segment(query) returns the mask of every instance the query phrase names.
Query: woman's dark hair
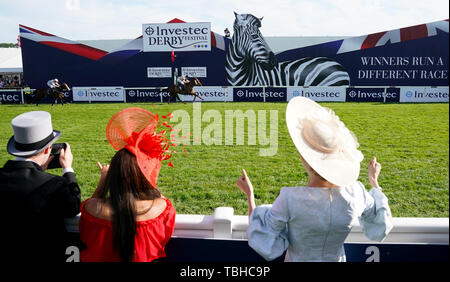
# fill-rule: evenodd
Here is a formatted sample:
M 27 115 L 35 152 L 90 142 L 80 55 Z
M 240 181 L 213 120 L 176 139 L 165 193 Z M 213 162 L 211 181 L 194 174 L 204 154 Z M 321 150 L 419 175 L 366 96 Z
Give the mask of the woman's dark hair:
M 118 250 L 123 261 L 128 262 L 133 260 L 135 248 L 136 220 L 136 200 L 151 200 L 162 197 L 160 192 L 149 183 L 139 168 L 136 157 L 126 149 L 120 149 L 114 156 L 111 161 L 109 170 L 106 176 L 104 184 L 106 189 L 101 189 L 105 192 L 100 197 L 105 199 L 108 191 L 112 210 L 112 218 L 113 238 L 114 248 Z

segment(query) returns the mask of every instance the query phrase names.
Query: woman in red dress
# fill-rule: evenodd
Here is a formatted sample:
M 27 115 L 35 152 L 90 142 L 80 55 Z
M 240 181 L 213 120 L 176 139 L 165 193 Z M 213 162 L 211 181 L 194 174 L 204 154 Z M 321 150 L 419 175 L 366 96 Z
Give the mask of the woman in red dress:
M 163 196 L 156 187 L 157 179 L 161 165 L 161 161 L 170 158 L 171 153 L 168 149 L 172 143 L 164 137 L 165 131 L 156 132 L 160 125 L 159 116 L 140 108 L 128 108 L 119 112 L 111 118 L 106 130 L 109 143 L 118 151 L 112 159 L 110 165 L 104 165 L 98 164 L 101 174 L 100 181 L 92 197 L 84 201 L 81 205 L 81 215 L 79 224 L 80 238 L 88 247 L 81 252 L 81 261 L 99 261 L 148 262 L 161 257 L 165 257 L 164 248 L 174 231 L 175 219 L 175 210 L 170 201 Z

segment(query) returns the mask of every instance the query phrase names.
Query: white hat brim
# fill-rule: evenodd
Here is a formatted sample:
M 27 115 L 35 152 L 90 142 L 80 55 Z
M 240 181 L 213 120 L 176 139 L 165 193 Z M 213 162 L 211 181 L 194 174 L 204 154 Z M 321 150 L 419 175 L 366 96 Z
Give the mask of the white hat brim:
M 358 180 L 360 169 L 360 162 L 356 160 L 350 160 L 346 158 L 342 158 L 342 154 L 326 154 L 312 148 L 304 139 L 298 121 L 316 111 L 321 110 L 324 108 L 310 99 L 303 97 L 295 97 L 287 104 L 286 115 L 286 123 L 292 140 L 298 151 L 306 162 L 321 176 L 328 181 L 338 186 L 346 186 L 351 184 Z
M 61 132 L 56 130 L 53 130 L 53 138 L 47 143 L 40 148 L 35 150 L 26 151 L 22 151 L 16 148 L 14 136 L 11 137 L 8 142 L 7 146 L 7 150 L 9 154 L 20 157 L 27 157 L 35 155 L 39 153 L 45 149 L 47 147 L 52 144 L 61 136 Z

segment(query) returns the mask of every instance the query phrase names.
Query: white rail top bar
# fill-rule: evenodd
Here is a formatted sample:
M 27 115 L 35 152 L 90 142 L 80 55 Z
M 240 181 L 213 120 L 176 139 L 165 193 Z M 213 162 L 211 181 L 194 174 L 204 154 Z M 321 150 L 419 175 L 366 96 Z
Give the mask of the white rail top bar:
M 247 236 L 246 232 L 248 225 L 248 216 L 240 215 L 234 215 L 234 210 L 230 207 L 217 207 L 213 215 L 176 214 L 174 237 L 198 238 L 207 239 L 235 239 L 246 240 Z M 449 218 L 416 218 L 394 217 L 393 220 L 394 227 L 383 243 L 402 243 L 431 244 L 449 244 Z M 346 243 L 373 242 L 366 239 L 360 225 L 356 222 L 352 224 L 352 230 L 347 238 Z M 78 232 L 78 228 L 79 214 L 77 217 L 66 219 L 66 225 L 69 232 Z

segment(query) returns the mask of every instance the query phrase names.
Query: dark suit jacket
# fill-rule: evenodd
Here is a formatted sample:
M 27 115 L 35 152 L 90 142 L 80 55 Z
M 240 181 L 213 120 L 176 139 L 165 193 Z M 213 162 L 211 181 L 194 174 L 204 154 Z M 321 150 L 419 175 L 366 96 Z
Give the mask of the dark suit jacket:
M 7 161 L 3 168 L 0 168 L 0 260 L 5 261 L 19 260 L 19 262 L 30 261 L 34 262 L 51 261 L 64 261 L 65 253 L 64 243 L 67 235 L 63 219 L 67 217 L 72 217 L 78 215 L 81 199 L 80 190 L 74 173 L 69 172 L 60 177 L 44 172 L 40 166 L 33 162 L 25 161 Z

